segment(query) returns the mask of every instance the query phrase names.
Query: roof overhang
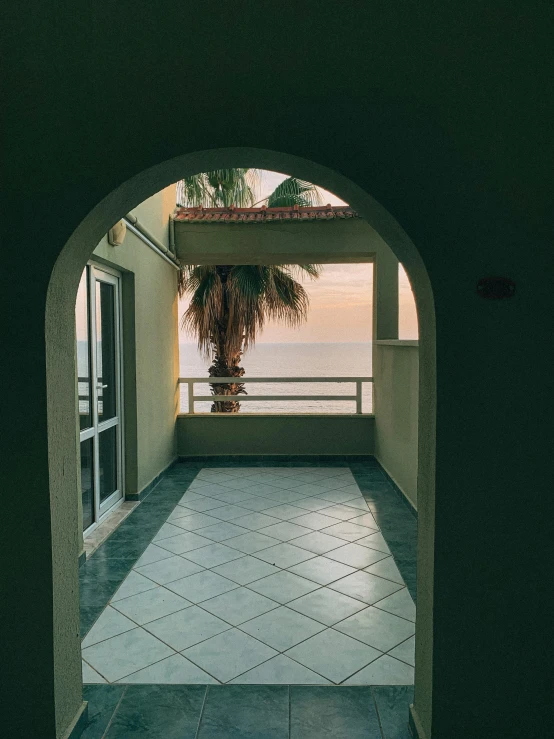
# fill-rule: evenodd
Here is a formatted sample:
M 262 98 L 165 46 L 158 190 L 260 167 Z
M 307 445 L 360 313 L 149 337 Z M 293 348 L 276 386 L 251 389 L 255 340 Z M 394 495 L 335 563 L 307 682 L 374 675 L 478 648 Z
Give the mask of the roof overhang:
M 350 208 L 328 206 L 323 208 L 251 209 L 177 209 L 173 215 L 176 253 L 183 264 L 258 264 L 313 263 L 354 263 L 373 262 L 378 252 L 390 249 L 376 232 Z

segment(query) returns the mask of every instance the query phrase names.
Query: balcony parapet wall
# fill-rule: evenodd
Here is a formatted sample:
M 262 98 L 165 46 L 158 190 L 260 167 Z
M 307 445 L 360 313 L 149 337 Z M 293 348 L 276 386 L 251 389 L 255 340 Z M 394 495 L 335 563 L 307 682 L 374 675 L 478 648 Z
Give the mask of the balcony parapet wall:
M 176 422 L 177 454 L 181 456 L 214 455 L 369 455 L 374 453 L 375 418 L 371 415 L 341 414 L 316 414 L 312 415 L 296 414 L 209 414 L 179 415 Z

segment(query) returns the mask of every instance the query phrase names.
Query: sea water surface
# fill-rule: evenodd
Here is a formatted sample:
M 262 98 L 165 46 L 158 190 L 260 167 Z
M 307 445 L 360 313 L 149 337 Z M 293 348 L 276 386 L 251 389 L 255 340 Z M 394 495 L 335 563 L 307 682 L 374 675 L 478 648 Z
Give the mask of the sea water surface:
M 245 370 L 245 377 L 295 377 L 372 376 L 371 343 L 259 343 L 243 356 L 241 364 Z M 355 401 L 326 400 L 320 401 L 255 401 L 242 403 L 240 413 L 352 413 L 356 410 Z M 303 383 L 246 383 L 246 389 L 249 396 L 262 395 L 355 395 L 355 383 Z M 194 343 L 180 343 L 180 377 L 207 377 L 210 362 L 200 356 Z M 372 400 L 371 383 L 363 383 L 362 388 L 362 412 L 367 413 L 372 411 Z M 185 383 L 181 387 L 181 412 L 188 413 L 187 387 Z M 194 385 L 195 395 L 210 395 L 209 383 L 198 383 Z M 200 413 L 210 412 L 211 402 L 195 402 L 195 412 Z

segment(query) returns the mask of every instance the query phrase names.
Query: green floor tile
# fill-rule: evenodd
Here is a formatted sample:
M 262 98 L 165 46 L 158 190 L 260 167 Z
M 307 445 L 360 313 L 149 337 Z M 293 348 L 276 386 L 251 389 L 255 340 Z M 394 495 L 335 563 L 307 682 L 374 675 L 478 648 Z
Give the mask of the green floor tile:
M 199 739 L 289 739 L 288 686 L 227 685 L 225 686 L 209 686 L 198 736 Z
M 129 685 L 106 734 L 106 739 L 128 739 L 132 736 L 136 739 L 195 739 L 206 688 L 202 685 L 195 686 L 187 685 Z
M 369 687 L 350 688 L 346 687 L 290 686 L 290 739 L 382 739 L 376 711 Z
M 408 721 L 409 705 L 413 702 L 414 690 L 413 686 L 381 686 L 377 687 L 373 687 L 372 690 L 380 720 L 384 739 L 412 739 L 408 726 Z

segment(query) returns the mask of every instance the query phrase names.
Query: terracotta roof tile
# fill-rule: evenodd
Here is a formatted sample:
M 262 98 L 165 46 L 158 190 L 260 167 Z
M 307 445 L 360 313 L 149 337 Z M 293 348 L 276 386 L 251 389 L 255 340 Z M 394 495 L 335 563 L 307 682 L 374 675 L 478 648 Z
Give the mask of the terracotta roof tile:
M 215 224 L 219 223 L 230 224 L 241 223 L 245 224 L 256 223 L 264 223 L 301 220 L 302 221 L 329 220 L 359 218 L 358 214 L 348 206 L 327 206 L 300 207 L 298 206 L 269 208 L 265 207 L 237 208 L 206 208 L 200 207 L 190 208 L 180 207 L 176 208 L 173 217 L 175 221 L 185 223 L 206 223 Z

